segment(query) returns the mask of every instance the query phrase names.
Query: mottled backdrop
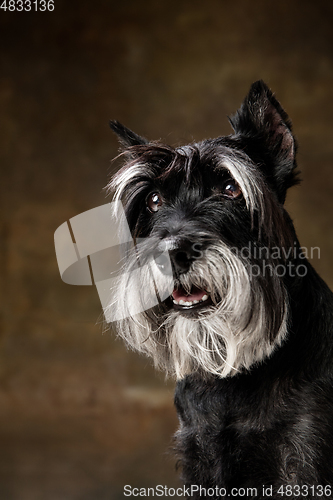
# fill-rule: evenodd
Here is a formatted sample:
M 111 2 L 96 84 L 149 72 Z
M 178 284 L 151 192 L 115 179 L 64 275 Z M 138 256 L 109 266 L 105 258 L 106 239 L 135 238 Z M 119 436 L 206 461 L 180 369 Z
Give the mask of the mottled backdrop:
M 236 110 L 252 82 L 262 77 L 273 89 L 292 118 L 299 143 L 299 162 L 304 182 L 289 193 L 287 204 L 304 246 L 321 248 L 321 256 L 313 263 L 323 277 L 333 286 L 333 138 L 333 3 L 329 0 L 236 1 L 221 0 L 75 1 L 55 0 L 54 12 L 11 12 L 0 9 L 0 76 L 1 236 L 0 259 L 1 285 L 0 388 L 0 498 L 6 500 L 116 500 L 123 498 L 123 486 L 177 485 L 175 462 L 167 451 L 177 424 L 172 402 L 173 385 L 152 369 L 148 361 L 128 352 L 112 332 L 103 332 L 100 305 L 95 288 L 70 286 L 61 282 L 54 253 L 53 234 L 57 227 L 71 217 L 106 202 L 104 187 L 111 170 L 110 161 L 117 153 L 118 144 L 108 128 L 108 118 L 119 119 L 142 135 L 174 144 L 230 133 L 227 117 Z

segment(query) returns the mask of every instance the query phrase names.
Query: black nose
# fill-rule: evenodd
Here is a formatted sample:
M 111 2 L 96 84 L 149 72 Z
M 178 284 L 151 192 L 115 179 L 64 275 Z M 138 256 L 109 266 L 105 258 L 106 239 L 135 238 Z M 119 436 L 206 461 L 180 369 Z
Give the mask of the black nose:
M 154 253 L 154 259 L 156 264 L 162 273 L 169 276 L 175 273 L 177 275 L 185 273 L 189 270 L 192 263 L 203 255 L 204 244 L 199 242 L 193 243 L 187 240 L 178 241 L 178 239 L 176 245 L 172 250 L 165 250 L 157 249 Z
M 184 242 L 179 245 L 174 249 L 169 251 L 170 259 L 174 268 L 175 272 L 179 274 L 187 272 L 195 259 L 198 253 L 196 248 L 194 248 L 194 245 L 189 242 Z
M 180 273 L 184 273 L 188 271 L 193 261 L 189 252 L 181 250 L 172 250 L 174 251 L 170 251 L 170 258 L 176 272 Z

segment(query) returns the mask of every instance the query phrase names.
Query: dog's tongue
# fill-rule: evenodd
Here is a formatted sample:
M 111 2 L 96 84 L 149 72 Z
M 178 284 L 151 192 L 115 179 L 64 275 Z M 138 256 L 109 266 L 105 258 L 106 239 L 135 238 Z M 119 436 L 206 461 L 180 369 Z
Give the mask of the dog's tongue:
M 206 293 L 205 291 L 193 286 L 190 294 L 187 294 L 183 287 L 178 288 L 173 291 L 172 295 L 174 299 L 178 302 L 181 300 L 188 301 L 192 301 L 196 300 L 199 301 L 203 298 Z

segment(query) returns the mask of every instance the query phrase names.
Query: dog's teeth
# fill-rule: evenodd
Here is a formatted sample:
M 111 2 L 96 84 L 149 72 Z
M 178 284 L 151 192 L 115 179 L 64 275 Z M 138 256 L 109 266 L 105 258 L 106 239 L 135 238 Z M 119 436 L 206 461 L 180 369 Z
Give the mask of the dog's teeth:
M 174 299 L 173 298 L 173 303 L 177 305 L 185 306 L 189 307 L 207 300 L 209 297 L 210 296 L 206 294 L 201 298 L 203 299 L 198 300 L 188 301 L 181 299 L 178 301 Z

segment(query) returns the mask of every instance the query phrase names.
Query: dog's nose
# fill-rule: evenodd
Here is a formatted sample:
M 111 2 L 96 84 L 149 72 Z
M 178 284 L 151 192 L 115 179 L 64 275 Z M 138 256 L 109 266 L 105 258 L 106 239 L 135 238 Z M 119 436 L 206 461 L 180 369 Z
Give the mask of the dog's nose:
M 175 249 L 169 251 L 169 256 L 175 271 L 180 274 L 188 271 L 191 265 L 194 260 L 194 252 L 190 244 L 185 244 Z

